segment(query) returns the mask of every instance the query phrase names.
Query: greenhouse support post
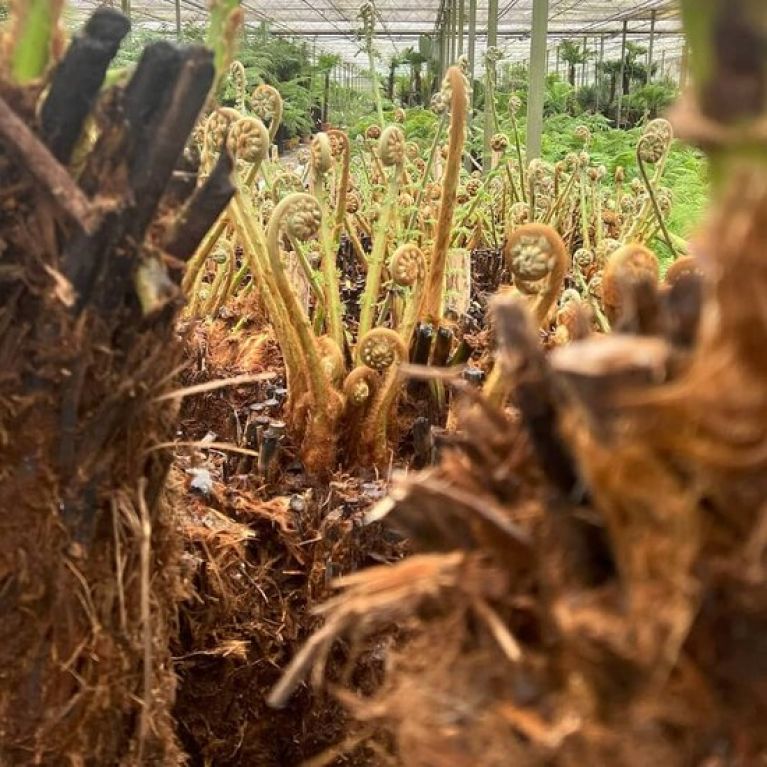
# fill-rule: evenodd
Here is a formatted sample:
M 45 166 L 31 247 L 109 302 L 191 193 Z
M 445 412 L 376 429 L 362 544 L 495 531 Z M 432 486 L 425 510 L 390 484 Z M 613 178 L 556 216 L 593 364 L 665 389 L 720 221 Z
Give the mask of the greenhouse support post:
M 445 42 L 445 59 L 443 69 L 443 74 L 451 64 L 452 54 L 452 40 L 451 7 L 452 0 L 446 0 L 444 5 L 443 16 L 443 34 Z
M 653 78 L 654 49 L 655 39 L 655 31 L 656 27 L 657 11 L 653 10 L 651 14 L 650 32 L 648 50 L 648 70 L 647 74 L 648 78 L 648 82 L 652 82 Z
M 458 56 L 458 0 L 452 0 L 451 6 L 452 10 L 451 25 L 451 34 L 453 45 L 453 56 L 451 62 L 451 66 L 456 63 Z
M 473 105 L 473 94 L 475 74 L 476 40 L 477 10 L 477 0 L 469 0 L 468 41 L 469 72 L 470 86 L 472 93 L 472 107 Z
M 174 0 L 175 8 L 175 26 L 177 41 L 181 41 L 182 37 L 181 18 L 181 0 Z
M 486 102 L 484 108 L 484 136 L 483 169 L 487 171 L 490 167 L 491 163 L 491 140 L 495 129 L 493 115 L 493 105 Z M 493 48 L 497 46 L 498 15 L 498 0 L 488 0 L 487 39 L 487 49 Z M 490 75 L 486 74 L 486 81 Z
M 616 127 L 620 128 L 622 124 L 622 119 L 624 91 L 624 83 L 626 63 L 626 50 L 628 27 L 628 20 L 624 19 L 622 30 L 621 57 L 621 65 L 619 83 Z
M 446 62 L 448 57 L 446 47 L 447 42 L 445 30 L 445 10 L 443 5 L 438 22 L 439 54 L 438 62 L 439 68 L 437 82 L 437 90 L 441 87 L 442 78 L 443 78 L 446 67 Z
M 458 56 L 462 56 L 464 52 L 465 16 L 465 0 L 459 0 L 458 11 Z
M 687 86 L 689 63 L 689 44 L 685 41 L 682 54 L 680 69 L 680 73 L 679 86 L 680 90 L 684 90 Z
M 469 107 L 467 123 L 467 128 L 470 130 L 471 123 L 474 118 L 474 93 L 475 71 L 476 39 L 477 0 L 468 0 L 468 20 L 467 43 L 466 53 L 468 60 L 469 102 Z M 470 173 L 474 168 L 472 161 L 471 154 L 467 152 L 465 162 L 466 171 Z
M 440 73 L 442 70 L 444 61 L 446 57 L 444 50 L 445 41 L 443 21 L 445 10 L 445 3 L 444 0 L 442 1 L 438 10 L 435 32 L 437 39 L 437 45 L 438 61 L 440 65 Z
M 527 162 L 540 157 L 543 122 L 543 114 L 545 91 L 545 77 L 546 49 L 548 30 L 548 18 L 549 0 L 534 0 L 533 11 L 530 56 L 529 88 L 527 122 Z
M 458 0 L 452 0 L 452 27 L 453 49 L 453 59 L 450 64 L 456 64 L 459 54 L 459 15 Z
M 598 39 L 598 52 L 595 67 L 596 102 L 597 111 L 599 111 L 601 96 L 601 89 L 603 70 L 604 59 L 605 41 L 604 35 L 601 35 Z

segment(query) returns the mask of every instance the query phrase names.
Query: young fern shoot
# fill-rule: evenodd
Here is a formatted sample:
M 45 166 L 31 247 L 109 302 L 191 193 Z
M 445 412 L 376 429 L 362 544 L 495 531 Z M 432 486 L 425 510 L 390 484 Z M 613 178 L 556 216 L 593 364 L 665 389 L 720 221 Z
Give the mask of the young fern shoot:
M 444 298 L 445 274 L 448 250 L 450 246 L 451 232 L 466 135 L 468 108 L 468 86 L 466 78 L 459 67 L 451 67 L 447 72 L 443 86 L 443 97 L 450 102 L 450 119 L 448 151 L 443 179 L 440 206 L 434 243 L 422 301 L 419 313 L 419 320 L 439 324 L 442 318 L 442 307 Z
M 390 125 L 382 132 L 379 142 L 379 155 L 381 164 L 386 168 L 391 168 L 386 196 L 380 212 L 376 228 L 372 251 L 368 259 L 365 289 L 362 297 L 358 337 L 360 339 L 373 327 L 377 302 L 379 298 L 381 280 L 391 224 L 398 197 L 405 157 L 405 137 L 400 126 Z

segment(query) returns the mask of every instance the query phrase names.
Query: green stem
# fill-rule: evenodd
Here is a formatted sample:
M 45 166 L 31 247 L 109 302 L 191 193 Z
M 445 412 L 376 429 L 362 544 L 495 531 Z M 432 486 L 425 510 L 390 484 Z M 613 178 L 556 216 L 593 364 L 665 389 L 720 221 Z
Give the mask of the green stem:
M 420 205 L 424 195 L 440 144 L 445 127 L 447 123 L 447 113 L 446 111 L 441 114 L 430 150 L 423 176 L 422 182 L 417 192 L 414 204 L 414 209 L 408 225 L 408 230 L 413 230 L 415 225 Z
M 514 180 L 510 161 L 507 161 L 504 166 L 506 175 L 509 183 L 509 187 L 513 199 L 512 204 L 519 201 L 519 194 L 516 187 Z
M 328 412 L 328 382 L 322 370 L 319 352 L 309 319 L 298 301 L 285 273 L 280 254 L 280 228 L 284 217 L 300 198 L 314 199 L 307 195 L 301 194 L 292 194 L 283 199 L 276 207 L 270 221 L 266 236 L 269 261 L 276 285 L 299 341 L 301 349 L 307 368 L 304 372 L 309 385 L 309 390 L 315 409 L 313 415 L 322 420 Z M 245 228 L 248 229 L 250 222 L 244 221 Z
M 591 295 L 584 277 L 577 265 L 573 262 L 572 273 L 575 280 L 581 293 L 591 305 L 594 311 L 598 326 L 603 333 L 610 333 L 610 324 L 603 312 L 596 297 Z
M 661 210 L 658 204 L 654 188 L 647 173 L 644 161 L 641 156 L 641 150 L 642 139 L 639 143 L 636 153 L 639 171 L 648 194 L 658 223 L 663 234 L 664 239 L 674 259 L 678 256 L 668 230 Z
M 317 179 L 315 187 L 316 196 L 323 213 L 320 229 L 321 261 L 321 268 L 323 276 L 324 302 L 324 311 L 328 333 L 340 350 L 344 348 L 345 340 L 340 293 L 340 286 L 336 258 L 338 247 L 334 236 L 335 228 L 334 215 L 330 216 L 330 207 L 324 185 L 321 179 Z
M 11 74 L 16 83 L 23 85 L 42 77 L 49 66 L 54 39 L 58 33 L 59 19 L 63 3 L 58 0 L 27 0 L 23 2 L 19 1 L 13 4 L 13 13 L 15 24 L 10 38 L 13 42 L 10 63 Z
M 265 235 L 251 207 L 242 194 L 238 192 L 230 205 L 232 219 L 238 239 L 242 245 L 245 259 L 249 266 L 260 297 L 265 306 L 285 361 L 286 377 L 291 398 L 295 402 L 306 390 L 306 366 L 300 358 L 298 340 L 287 309 L 279 300 L 279 294 L 276 281 L 270 267 Z
M 602 242 L 603 238 L 602 206 L 601 201 L 600 187 L 598 181 L 594 181 L 593 186 L 593 207 L 594 215 L 595 237 L 595 246 L 598 246 Z
M 388 234 L 394 209 L 398 194 L 399 182 L 401 168 L 395 165 L 391 170 L 387 193 L 377 222 L 373 244 L 373 249 L 368 259 L 368 268 L 365 288 L 361 301 L 361 306 L 358 339 L 362 338 L 372 327 L 375 313 L 375 306 L 378 300 L 380 288 L 382 271 L 387 248 Z
M 366 45 L 368 57 L 369 73 L 374 101 L 378 116 L 380 127 L 383 129 L 385 122 L 378 78 L 375 62 L 375 51 L 374 49 L 372 35 L 368 35 L 366 41 Z
M 524 202 L 527 202 L 526 192 L 525 169 L 521 145 L 521 141 L 517 121 L 515 115 L 511 114 L 511 118 L 513 130 L 516 152 L 518 161 L 520 188 L 522 192 L 522 198 Z
M 311 290 L 315 297 L 319 305 L 324 305 L 325 299 L 322 284 L 315 269 L 311 265 L 307 257 L 302 244 L 294 237 L 288 237 L 296 254 L 299 265 L 307 279 Z
M 570 200 L 570 196 L 574 187 L 576 176 L 575 172 L 570 175 L 567 183 L 552 208 L 544 223 L 551 224 L 558 232 L 562 222 L 561 218 L 557 217 L 562 207 L 566 207 Z
M 243 12 L 240 6 L 239 0 L 215 0 L 210 4 L 209 21 L 205 45 L 213 51 L 216 76 L 214 90 L 218 87 L 222 77 L 226 74 L 233 59 L 237 41 L 238 33 L 244 19 Z
M 583 246 L 586 250 L 591 250 L 591 242 L 589 230 L 589 224 L 587 204 L 586 185 L 586 172 L 582 169 L 580 176 L 580 209 L 582 230 Z

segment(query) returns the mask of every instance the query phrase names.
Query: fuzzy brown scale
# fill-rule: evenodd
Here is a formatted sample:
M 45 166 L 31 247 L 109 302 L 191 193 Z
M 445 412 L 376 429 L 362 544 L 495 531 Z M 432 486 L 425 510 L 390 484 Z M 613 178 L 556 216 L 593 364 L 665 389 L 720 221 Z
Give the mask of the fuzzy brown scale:
M 640 281 L 646 281 L 654 286 L 658 285 L 660 271 L 657 257 L 646 248 L 638 245 L 626 245 L 614 251 L 609 257 L 602 276 L 601 300 L 607 316 L 611 323 L 615 323 L 619 319 L 625 305 L 625 294 Z

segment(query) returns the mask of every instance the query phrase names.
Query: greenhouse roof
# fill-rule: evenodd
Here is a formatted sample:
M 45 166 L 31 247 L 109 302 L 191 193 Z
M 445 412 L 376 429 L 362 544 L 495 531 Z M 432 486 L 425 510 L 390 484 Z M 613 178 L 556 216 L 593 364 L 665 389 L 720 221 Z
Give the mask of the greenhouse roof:
M 679 56 L 682 45 L 681 25 L 675 0 L 549 0 L 549 49 L 554 51 L 561 40 L 586 38 L 589 48 L 604 44 L 606 57 L 616 55 L 621 45 L 623 22 L 627 21 L 627 38 L 646 45 L 653 22 L 656 35 L 654 47 L 658 57 L 669 53 L 669 63 Z M 360 23 L 358 18 L 359 0 L 246 0 L 242 4 L 245 11 L 247 26 L 252 28 L 265 23 L 273 34 L 300 38 L 316 46 L 318 50 L 339 53 L 344 62 L 364 68 L 366 59 L 360 48 L 358 33 Z M 381 69 L 385 68 L 391 57 L 409 47 L 417 47 L 421 35 L 433 34 L 447 0 L 376 0 L 376 44 L 381 56 Z M 528 57 L 533 0 L 498 0 L 499 10 L 498 46 L 509 61 L 522 61 Z M 175 29 L 177 1 L 182 23 L 205 23 L 208 14 L 206 0 L 132 0 L 131 13 L 134 24 Z M 486 42 L 488 0 L 477 0 L 477 61 L 480 65 Z M 76 21 L 101 3 L 96 0 L 74 0 L 71 4 Z M 469 0 L 464 0 L 468 25 Z M 119 6 L 119 0 L 109 3 Z

